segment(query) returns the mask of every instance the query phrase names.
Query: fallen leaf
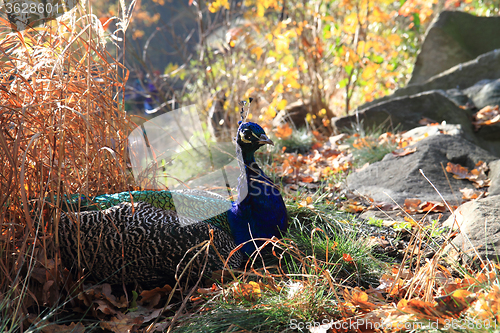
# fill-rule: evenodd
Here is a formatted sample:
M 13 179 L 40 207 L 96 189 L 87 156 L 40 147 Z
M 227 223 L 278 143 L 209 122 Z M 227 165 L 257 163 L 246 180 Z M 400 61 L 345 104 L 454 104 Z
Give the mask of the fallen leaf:
M 341 205 L 340 210 L 345 211 L 351 213 L 357 213 L 366 210 L 366 207 L 362 205 L 358 202 L 344 201 L 346 202 L 342 202 L 342 207 Z
M 470 175 L 468 171 L 468 168 L 461 166 L 461 165 L 448 162 L 446 167 L 446 171 L 453 174 L 454 179 L 467 179 Z
M 314 178 L 313 180 L 313 177 L 309 176 L 302 176 L 304 177 L 300 177 L 299 180 L 305 183 L 309 183 L 313 182 Z
M 440 124 L 438 123 L 433 120 L 429 118 L 423 117 L 418 123 L 421 125 L 426 125 L 435 126 Z
M 236 299 L 244 299 L 251 302 L 251 301 L 255 301 L 259 298 L 261 297 L 261 290 L 260 286 L 257 282 L 251 281 L 248 283 L 236 283 L 232 290 L 233 290 L 233 294 Z
M 484 195 L 485 192 L 475 189 L 468 188 L 464 188 L 459 190 L 462 194 L 462 199 L 467 201 L 476 199 L 483 195 Z
M 447 211 L 447 208 L 444 203 L 440 202 L 432 201 L 426 201 L 419 206 L 419 212 L 438 212 L 442 213 Z
M 475 130 L 477 130 L 482 126 L 492 125 L 500 122 L 500 117 L 499 106 L 498 105 L 494 106 L 487 106 L 482 109 L 472 116 L 476 120 L 472 122 L 475 127 Z
M 292 129 L 287 122 L 286 124 L 277 127 L 275 131 L 276 138 L 277 137 L 282 139 L 286 139 L 289 138 L 292 134 L 293 130 Z
M 407 211 L 411 213 L 419 211 L 418 210 L 418 208 L 421 202 L 421 200 L 420 199 L 412 198 L 407 198 L 409 199 L 405 199 L 404 205 Z
M 417 148 L 415 147 L 411 148 L 398 149 L 392 152 L 393 155 L 399 157 L 405 156 L 413 153 L 416 152 Z
M 48 333 L 85 333 L 85 328 L 83 324 L 79 322 L 77 323 L 71 323 L 68 325 L 59 325 L 52 323 L 48 323 L 44 321 L 41 321 L 39 317 L 33 314 L 28 316 L 28 321 L 36 326 L 39 331 L 37 332 Z
M 148 304 L 148 307 L 151 308 L 155 307 L 159 302 L 162 296 L 167 296 L 172 290 L 172 286 L 171 288 L 168 284 L 163 287 L 157 287 L 151 290 L 145 290 L 140 293 L 141 299 L 139 300 L 139 304 L 143 305 Z
M 347 262 L 352 262 L 353 260 L 353 259 L 350 254 L 348 254 L 344 253 L 343 256 L 343 260 Z

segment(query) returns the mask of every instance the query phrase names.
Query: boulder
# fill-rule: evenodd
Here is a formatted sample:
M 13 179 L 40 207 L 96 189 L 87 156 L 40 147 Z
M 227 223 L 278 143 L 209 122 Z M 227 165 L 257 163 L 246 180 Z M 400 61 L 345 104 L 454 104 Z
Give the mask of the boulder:
M 448 97 L 447 93 L 441 90 L 435 90 L 413 95 L 396 98 L 376 104 L 360 110 L 354 115 L 332 118 L 332 125 L 336 133 L 351 129 L 357 129 L 360 125 L 366 130 L 377 128 L 404 131 L 420 126 L 419 121 L 424 118 L 440 123 L 444 121 L 449 124 L 460 124 L 463 132 L 463 137 L 500 158 L 500 123 L 481 127 L 477 131 L 473 128 L 471 120 L 473 114 L 472 110 L 460 107 Z M 481 87 L 474 88 L 479 92 L 485 90 L 492 91 L 492 85 L 484 83 Z M 471 98 L 475 97 L 471 93 Z
M 412 146 L 416 147 L 416 152 L 408 155 L 399 157 L 389 153 L 380 161 L 372 164 L 367 167 L 348 176 L 346 180 L 347 189 L 355 194 L 371 197 L 376 201 L 391 202 L 391 198 L 399 204 L 403 204 L 405 199 L 412 198 L 417 198 L 423 201 L 442 201 L 439 195 L 420 173 L 420 168 L 445 199 L 455 205 L 462 203 L 460 189 L 472 186 L 470 182 L 453 178 L 449 173 L 447 178 L 443 170 L 449 162 L 457 164 L 473 169 L 476 163 L 480 161 L 490 162 L 496 159 L 494 156 L 459 136 L 451 136 L 442 134 L 429 137 L 418 142 Z
M 496 79 L 498 80 L 493 80 L 485 83 L 475 94 L 470 87 L 464 92 L 470 97 L 476 108 L 481 109 L 487 106 L 492 105 L 492 106 L 496 105 L 500 105 L 500 79 Z
M 444 123 L 444 124 L 435 125 L 431 126 L 423 126 L 417 127 L 402 134 L 402 139 L 408 139 L 419 140 L 432 136 L 442 134 L 453 136 L 465 137 L 465 134 L 463 130 L 461 125 L 457 124 L 448 124 Z
M 477 262 L 477 256 L 483 259 L 487 258 L 499 261 L 500 253 L 500 195 L 490 195 L 488 197 L 466 203 L 462 205 L 445 221 L 444 225 L 459 230 L 459 234 L 455 238 L 450 245 L 447 246 L 444 251 L 449 258 L 455 260 L 461 260 L 466 263 Z
M 491 184 L 489 189 L 489 193 L 491 196 L 496 195 L 500 195 L 500 160 L 497 160 L 492 162 L 488 165 L 490 170 L 489 177 L 491 180 Z
M 413 95 L 426 91 L 441 89 L 446 91 L 451 99 L 456 100 L 452 97 L 458 92 L 455 90 L 462 90 L 472 86 L 482 81 L 481 87 L 486 83 L 500 78 L 500 48 L 479 56 L 475 59 L 455 66 L 419 84 L 410 84 L 403 88 L 398 89 L 391 95 L 385 96 L 379 99 L 366 103 L 360 107 L 360 109 L 368 107 L 378 103 L 399 97 Z M 469 98 L 480 90 L 475 91 L 477 92 L 472 91 L 467 94 Z
M 412 129 L 420 126 L 419 122 L 424 118 L 428 118 L 435 122 L 440 123 L 444 121 L 449 124 L 459 124 L 461 125 L 467 139 L 474 142 L 475 138 L 473 128 L 469 119 L 473 112 L 458 107 L 455 103 L 448 99 L 443 91 L 430 91 L 415 95 L 397 98 L 384 102 L 379 103 L 358 111 L 357 114 L 343 117 L 334 117 L 332 120 L 332 125 L 335 131 L 341 132 L 347 129 L 356 128 L 357 122 L 362 123 L 363 129 L 370 129 L 381 127 L 392 130 L 396 128 L 403 131 Z
M 500 17 L 478 17 L 467 13 L 456 11 L 442 11 L 431 24 L 428 29 L 422 46 L 417 58 L 411 78 L 408 84 L 420 84 L 458 64 L 472 60 L 482 54 L 500 48 Z

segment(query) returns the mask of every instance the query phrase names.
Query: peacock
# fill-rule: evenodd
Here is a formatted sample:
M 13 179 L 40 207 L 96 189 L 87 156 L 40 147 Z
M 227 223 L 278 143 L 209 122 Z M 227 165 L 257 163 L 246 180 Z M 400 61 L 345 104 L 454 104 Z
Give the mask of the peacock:
M 67 211 L 62 213 L 59 225 L 59 239 L 62 262 L 65 267 L 70 267 L 77 262 L 90 273 L 94 280 L 120 284 L 135 284 L 151 287 L 173 282 L 176 272 L 181 272 L 190 257 L 183 258 L 188 250 L 211 238 L 220 255 L 228 259 L 227 265 L 232 268 L 239 267 L 245 258 L 253 252 L 261 243 L 252 239 L 278 237 L 288 229 L 287 211 L 279 189 L 261 169 L 255 159 L 255 152 L 264 145 L 274 145 L 260 125 L 241 120 L 236 137 L 236 154 L 240 170 L 237 189 L 237 200 L 230 201 L 215 193 L 191 189 L 176 191 L 136 191 L 102 195 L 89 200 L 78 195 L 67 201 L 69 206 L 83 210 L 77 213 Z M 205 272 L 222 269 L 224 265 L 215 251 L 210 250 L 206 259 L 195 261 L 193 272 L 199 271 L 205 261 Z M 239 244 L 243 244 L 238 251 L 233 251 Z

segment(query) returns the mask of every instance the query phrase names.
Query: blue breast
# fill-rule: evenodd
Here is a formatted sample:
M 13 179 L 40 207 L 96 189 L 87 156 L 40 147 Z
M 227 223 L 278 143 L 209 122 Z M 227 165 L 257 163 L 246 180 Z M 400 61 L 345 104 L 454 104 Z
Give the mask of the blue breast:
M 285 231 L 287 227 L 287 215 L 286 208 L 278 187 L 260 170 L 256 163 L 252 163 L 252 167 L 246 167 L 246 174 L 248 187 L 246 196 L 239 198 L 238 202 L 233 203 L 232 207 L 228 214 L 229 225 L 236 244 L 240 244 L 254 238 L 270 238 L 274 236 L 280 237 L 281 233 Z M 256 249 L 252 241 L 243 246 L 241 251 L 249 255 Z M 258 247 L 263 242 L 257 242 Z M 245 193 L 246 191 L 240 191 L 240 193 Z

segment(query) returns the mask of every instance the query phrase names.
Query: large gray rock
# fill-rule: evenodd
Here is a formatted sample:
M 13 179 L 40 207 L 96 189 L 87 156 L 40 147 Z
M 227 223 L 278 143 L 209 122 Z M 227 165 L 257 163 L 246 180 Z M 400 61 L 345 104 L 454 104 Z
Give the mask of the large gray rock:
M 478 261 L 477 256 L 483 259 L 487 258 L 499 261 L 500 255 L 500 195 L 491 196 L 474 201 L 468 202 L 462 205 L 445 221 L 444 225 L 460 230 L 459 235 L 444 249 L 449 258 L 466 262 Z
M 387 154 L 384 159 L 348 176 L 346 180 L 347 188 L 352 192 L 370 197 L 377 201 L 391 202 L 391 198 L 401 205 L 408 198 L 418 198 L 424 201 L 441 201 L 440 197 L 419 171 L 421 168 L 424 173 L 440 192 L 446 200 L 454 204 L 460 204 L 462 200 L 459 189 L 472 186 L 469 181 L 455 179 L 449 174 L 447 179 L 443 171 L 449 161 L 472 169 L 479 160 L 490 162 L 497 159 L 486 151 L 458 136 L 437 135 L 421 140 L 415 144 L 416 152 L 402 157 L 397 157 L 392 154 Z M 451 184 L 452 192 L 448 180 Z
M 443 11 L 436 18 L 430 26 L 426 33 L 425 39 L 417 59 L 409 84 L 417 84 L 422 83 L 456 65 L 462 63 L 469 61 L 484 53 L 500 48 L 500 17 L 477 17 L 467 13 L 455 11 Z
M 488 165 L 490 170 L 489 177 L 491 180 L 491 184 L 489 190 L 489 194 L 493 196 L 494 195 L 500 195 L 500 160 L 497 160 L 492 162 Z
M 470 92 L 471 89 L 469 89 L 469 95 L 476 108 L 481 109 L 489 105 L 500 105 L 500 79 L 497 79 L 484 84 L 478 92 L 474 94 L 474 93 Z M 464 92 L 467 94 L 467 91 Z
M 465 109 L 460 107 L 454 102 L 448 98 L 446 92 L 439 90 L 435 90 L 422 93 L 415 95 L 396 98 L 373 105 L 358 111 L 358 115 L 354 114 L 349 116 L 332 118 L 332 125 L 335 132 L 341 132 L 353 128 L 357 128 L 358 120 L 365 130 L 381 127 L 386 129 L 393 130 L 396 128 L 401 131 L 408 130 L 420 126 L 419 121 L 424 117 L 440 123 L 444 121 L 449 124 L 460 124 L 464 134 L 463 137 L 495 155 L 500 157 L 500 123 L 492 125 L 483 126 L 476 131 L 474 129 L 471 120 L 473 112 L 469 109 Z M 477 91 L 483 91 L 487 85 L 483 85 Z
M 479 81 L 490 80 L 497 80 L 500 76 L 500 48 L 481 55 L 475 59 L 455 66 L 435 76 L 420 84 L 411 84 L 403 88 L 398 89 L 392 94 L 362 105 L 360 109 L 365 108 L 378 103 L 399 97 L 413 95 L 426 91 L 439 89 L 446 90 L 450 98 L 458 102 L 458 104 L 464 105 L 454 98 L 456 91 L 449 91 L 457 88 L 464 89 L 476 85 Z M 472 96 L 480 90 L 474 92 L 472 91 L 465 95 Z
M 459 107 L 453 102 L 441 91 L 430 91 L 415 95 L 397 98 L 384 102 L 379 103 L 358 111 L 358 116 L 354 115 L 332 118 L 332 125 L 334 130 L 340 132 L 354 127 L 359 119 L 365 129 L 371 129 L 381 126 L 391 130 L 397 127 L 398 130 L 409 130 L 414 128 L 420 126 L 419 122 L 424 117 L 440 123 L 444 121 L 450 124 L 460 124 L 467 140 L 475 141 L 473 128 L 470 119 L 472 112 Z

